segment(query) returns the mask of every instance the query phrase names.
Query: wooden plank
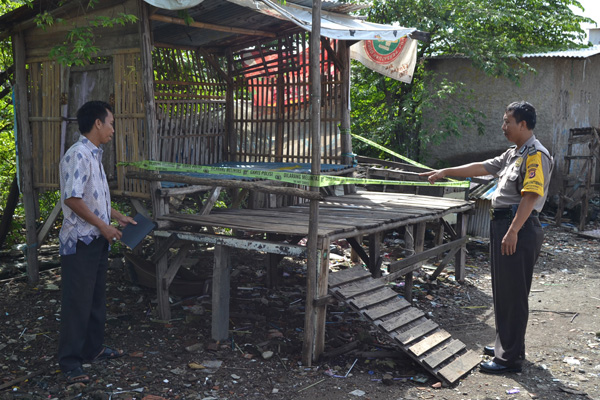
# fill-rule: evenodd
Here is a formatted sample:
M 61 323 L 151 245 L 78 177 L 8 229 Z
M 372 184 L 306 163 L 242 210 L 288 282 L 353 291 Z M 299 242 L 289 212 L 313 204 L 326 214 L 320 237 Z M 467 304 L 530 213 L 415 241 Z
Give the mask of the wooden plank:
M 385 303 L 377 305 L 361 312 L 372 320 L 377 320 L 395 312 L 397 312 L 410 306 L 410 304 L 403 298 L 396 297 Z
M 423 359 L 423 363 L 433 369 L 456 354 L 464 349 L 467 346 L 459 340 L 454 339 L 446 346 Z
M 349 301 L 352 304 L 359 309 L 362 309 L 376 304 L 381 303 L 392 298 L 397 297 L 397 293 L 389 288 L 383 288 L 376 291 L 376 292 L 361 296 L 359 296 Z
M 433 257 L 453 248 L 462 246 L 468 241 L 468 237 L 464 235 L 464 237 L 442 245 L 426 250 L 422 252 L 398 261 L 394 262 L 389 265 L 390 274 L 386 275 L 385 279 L 389 281 L 393 280 L 413 270 L 415 264 Z
M 399 315 L 382 322 L 380 325 L 386 332 L 391 332 L 425 315 L 422 311 L 411 307 L 405 312 Z
M 403 345 L 407 345 L 411 342 L 432 331 L 437 328 L 438 328 L 438 324 L 431 320 L 427 319 L 422 323 L 403 332 L 399 332 L 395 339 Z
M 412 346 L 408 350 L 410 351 L 418 357 L 422 355 L 447 339 L 452 336 L 445 330 L 441 330 L 431 335 Z
M 470 349 L 468 352 L 447 366 L 441 369 L 438 374 L 452 384 L 454 382 L 477 366 L 481 361 L 480 356 L 472 351 Z
M 330 274 L 328 278 L 329 288 L 338 286 L 355 281 L 364 279 L 371 276 L 370 272 L 361 267 L 355 267 Z
M 346 299 L 366 293 L 383 287 L 388 283 L 381 279 L 364 279 L 364 280 L 352 283 L 334 290 L 341 296 Z

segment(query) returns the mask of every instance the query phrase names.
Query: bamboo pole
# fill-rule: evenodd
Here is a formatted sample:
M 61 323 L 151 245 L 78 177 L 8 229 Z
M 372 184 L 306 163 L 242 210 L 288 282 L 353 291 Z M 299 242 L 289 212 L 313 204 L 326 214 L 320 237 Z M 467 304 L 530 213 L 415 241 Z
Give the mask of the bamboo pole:
M 315 307 L 314 302 L 319 297 L 319 281 L 321 281 L 317 268 L 320 264 L 318 258 L 318 236 L 319 202 L 311 199 L 309 217 L 309 232 L 307 242 L 307 279 L 305 325 L 302 358 L 302 363 L 310 367 L 319 355 L 315 350 L 322 347 L 316 338 L 322 339 L 325 335 L 320 331 L 325 329 L 325 325 L 318 326 L 320 314 L 325 313 L 326 307 Z M 311 174 L 320 176 L 320 124 L 321 92 L 320 55 L 321 7 L 321 0 L 313 0 L 312 13 L 312 31 L 310 35 L 310 72 L 311 120 L 310 124 L 311 140 Z M 319 191 L 318 187 L 311 187 L 311 191 Z

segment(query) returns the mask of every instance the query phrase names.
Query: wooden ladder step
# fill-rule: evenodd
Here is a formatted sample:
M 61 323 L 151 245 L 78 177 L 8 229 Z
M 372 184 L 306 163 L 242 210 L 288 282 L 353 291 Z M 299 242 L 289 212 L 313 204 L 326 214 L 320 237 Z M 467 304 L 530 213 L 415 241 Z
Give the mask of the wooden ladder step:
M 329 274 L 328 279 L 328 283 L 330 288 L 338 286 L 355 281 L 360 280 L 367 278 L 371 276 L 370 272 L 361 267 L 348 268 L 348 269 Z
M 370 306 L 381 303 L 392 298 L 397 297 L 397 293 L 388 287 L 384 287 L 374 292 L 359 296 L 355 297 L 348 302 L 352 304 L 360 310 L 361 310 Z
M 395 339 L 403 345 L 407 345 L 417 339 L 431 332 L 440 326 L 432 320 L 426 319 L 424 322 L 409 329 L 403 332 L 399 332 Z
M 406 325 L 411 322 L 423 316 L 424 314 L 423 312 L 413 307 L 407 309 L 400 314 L 383 321 L 378 325 L 387 332 L 391 332 Z
M 341 296 L 346 299 L 367 293 L 372 291 L 386 286 L 387 282 L 382 279 L 362 279 L 364 280 L 352 282 L 348 284 L 332 289 L 336 292 Z
M 469 350 L 469 351 L 440 370 L 437 373 L 451 384 L 457 381 L 461 377 L 470 371 L 478 365 L 481 361 L 480 356 L 473 351 Z
M 452 384 L 477 366 L 481 361 L 480 357 L 472 351 L 466 349 L 466 345 L 459 340 L 452 339 L 450 334 L 433 321 L 426 318 L 424 312 L 416 308 L 390 288 L 384 280 L 372 278 L 370 272 L 360 267 L 356 267 L 329 274 L 329 291 L 334 297 L 346 302 L 349 307 L 365 316 L 394 342 L 399 348 L 433 375 L 447 383 Z
M 434 348 L 452 336 L 445 330 L 441 330 L 436 332 L 415 344 L 411 346 L 408 350 L 418 357 L 426 353 Z
M 466 348 L 465 344 L 458 340 L 454 339 L 449 344 L 445 346 L 441 349 L 431 354 L 423 359 L 423 363 L 431 368 L 435 368 L 442 363 L 461 351 Z
M 376 305 L 367 309 L 363 309 L 361 312 L 370 319 L 374 321 L 378 320 L 388 315 L 404 309 L 411 306 L 404 298 L 395 297 L 381 304 Z

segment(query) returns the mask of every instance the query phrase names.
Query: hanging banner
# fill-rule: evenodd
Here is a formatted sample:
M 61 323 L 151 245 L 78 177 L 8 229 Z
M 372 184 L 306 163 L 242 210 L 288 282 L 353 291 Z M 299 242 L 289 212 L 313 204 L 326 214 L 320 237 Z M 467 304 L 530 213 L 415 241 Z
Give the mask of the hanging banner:
M 171 10 L 181 10 L 190 8 L 195 6 L 199 4 L 205 0 L 144 0 L 145 2 L 154 6 L 160 8 Z
M 351 46 L 351 58 L 360 62 L 365 66 L 388 77 L 404 82 L 411 83 L 416 63 L 417 53 L 417 40 L 404 37 L 395 41 L 373 40 L 363 40 Z

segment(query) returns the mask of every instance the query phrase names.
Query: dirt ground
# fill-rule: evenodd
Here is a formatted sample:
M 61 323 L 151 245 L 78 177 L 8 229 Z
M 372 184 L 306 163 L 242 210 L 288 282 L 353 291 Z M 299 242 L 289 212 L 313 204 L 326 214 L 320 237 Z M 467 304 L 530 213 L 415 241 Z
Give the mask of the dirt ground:
M 328 308 L 326 352 L 356 342 L 354 349 L 336 357 L 327 358 L 308 368 L 301 364 L 305 269 L 302 260 L 283 260 L 284 286 L 269 290 L 264 287 L 265 255 L 237 252 L 233 258 L 231 319 L 232 341 L 214 344 L 210 339 L 211 295 L 172 296 L 172 321 L 160 321 L 155 314 L 155 291 L 129 282 L 128 267 L 120 254 L 111 259 L 107 299 L 109 314 L 106 330 L 106 343 L 127 350 L 128 356 L 115 360 L 83 366 L 93 379 L 87 386 L 66 386 L 56 358 L 60 303 L 60 270 L 57 266 L 56 245 L 42 248 L 43 265 L 51 268 L 41 273 L 40 283 L 32 287 L 22 278 L 0 280 L 0 399 L 297 399 L 486 399 L 600 399 L 600 242 L 551 225 L 545 228 L 546 236 L 541 257 L 536 268 L 530 302 L 530 316 L 527 337 L 527 360 L 522 373 L 497 376 L 484 375 L 475 369 L 452 387 L 434 388 L 439 381 L 399 352 L 374 328 L 340 302 Z M 486 239 L 472 238 L 468 246 L 467 279 L 462 283 L 455 282 L 451 268 L 431 284 L 425 275 L 433 270 L 426 266 L 415 279 L 414 294 L 417 306 L 455 337 L 477 352 L 493 341 L 494 327 L 487 245 Z M 212 258 L 209 248 L 198 248 L 195 253 L 193 270 L 203 276 L 210 271 Z M 401 255 L 402 235 L 391 233 L 386 237 L 385 248 L 390 259 Z M 349 266 L 349 251 L 342 241 L 331 252 L 340 254 L 333 263 L 333 269 Z M 23 266 L 19 251 L 5 252 L 0 261 L 5 268 Z

